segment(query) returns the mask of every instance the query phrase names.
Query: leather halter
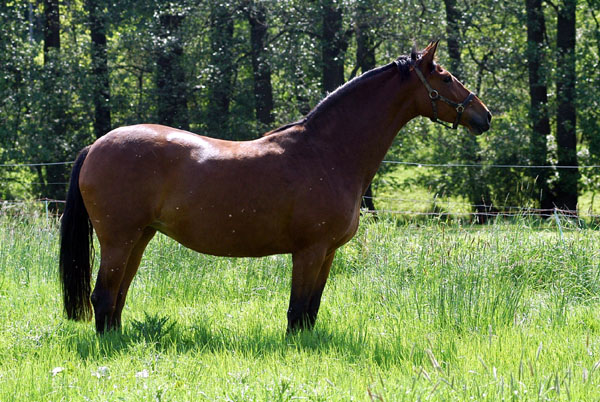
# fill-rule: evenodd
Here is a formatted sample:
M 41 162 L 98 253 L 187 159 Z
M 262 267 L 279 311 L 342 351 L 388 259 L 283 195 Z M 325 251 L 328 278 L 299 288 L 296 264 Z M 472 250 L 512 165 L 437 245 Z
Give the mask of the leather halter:
M 423 84 L 426 88 L 432 105 L 433 115 L 431 121 L 438 123 L 448 128 L 457 129 L 464 111 L 469 105 L 476 95 L 471 92 L 469 94 L 460 104 L 447 98 L 440 94 L 437 90 L 433 89 L 421 71 L 413 61 L 410 61 L 410 64 Z M 444 102 L 456 109 L 457 115 L 455 121 L 451 126 L 438 119 L 437 106 L 438 99 Z M 399 61 L 394 61 L 399 68 Z

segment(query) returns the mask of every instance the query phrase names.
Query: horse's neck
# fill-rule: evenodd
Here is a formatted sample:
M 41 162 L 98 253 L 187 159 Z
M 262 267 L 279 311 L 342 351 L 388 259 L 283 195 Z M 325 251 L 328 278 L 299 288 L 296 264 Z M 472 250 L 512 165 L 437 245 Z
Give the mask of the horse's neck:
M 311 127 L 322 143 L 328 158 L 340 165 L 343 170 L 363 191 L 368 186 L 390 147 L 397 133 L 406 123 L 417 115 L 412 96 L 411 84 L 409 80 L 402 80 L 394 68 L 383 72 L 359 84 L 346 96 L 341 98 L 335 104 L 329 105 L 327 112 L 320 115 L 319 121 Z

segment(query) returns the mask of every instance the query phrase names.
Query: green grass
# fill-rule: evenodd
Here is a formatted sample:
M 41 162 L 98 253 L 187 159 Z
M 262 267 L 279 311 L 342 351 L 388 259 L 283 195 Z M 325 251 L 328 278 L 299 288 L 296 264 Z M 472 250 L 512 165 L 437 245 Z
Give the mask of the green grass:
M 452 223 L 401 223 L 390 218 L 363 221 L 356 237 L 337 253 L 314 331 L 284 337 L 291 268 L 289 256 L 243 259 L 216 258 L 197 254 L 160 235 L 151 241 L 125 306 L 123 332 L 96 337 L 92 323 L 71 323 L 63 317 L 57 275 L 57 227 L 43 217 L 0 217 L 0 401 L 121 401 L 154 400 L 310 401 L 517 400 L 600 400 L 600 264 L 599 232 L 562 225 L 562 234 L 552 223 L 541 224 L 526 220 L 477 227 Z
M 374 186 L 375 205 L 377 210 L 424 213 L 437 212 L 446 213 L 455 218 L 474 212 L 467 198 L 459 196 L 450 196 L 437 193 L 431 189 L 417 183 L 417 177 L 422 174 L 422 170 L 432 169 L 427 167 L 407 166 L 398 165 L 382 174 L 378 174 L 373 182 Z M 590 220 L 589 215 L 600 215 L 600 203 L 596 194 L 588 190 L 578 195 L 578 211 L 586 220 Z M 521 203 L 515 202 L 514 208 L 507 212 L 519 214 L 527 212 L 528 208 L 540 207 L 531 201 Z M 508 203 L 496 201 L 495 205 L 505 205 Z
M 376 209 L 380 210 L 398 212 L 411 212 L 420 213 L 441 212 L 456 215 L 466 214 L 472 212 L 469 201 L 464 198 L 459 196 L 448 196 L 441 194 L 437 194 L 430 189 L 415 183 L 417 177 L 420 173 L 419 170 L 428 168 L 412 166 L 396 166 L 383 174 L 379 174 L 373 182 L 375 187 L 374 192 L 374 201 Z

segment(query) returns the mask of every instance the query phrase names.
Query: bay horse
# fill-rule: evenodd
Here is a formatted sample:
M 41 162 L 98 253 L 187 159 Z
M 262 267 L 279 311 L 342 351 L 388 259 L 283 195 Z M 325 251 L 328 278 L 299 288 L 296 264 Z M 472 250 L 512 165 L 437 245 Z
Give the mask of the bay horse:
M 442 122 L 465 126 L 475 135 L 490 129 L 491 114 L 483 103 L 434 60 L 439 40 L 418 53 L 414 47 L 409 56 L 402 56 L 393 62 L 365 73 L 342 86 L 325 98 L 303 119 L 270 132 L 257 140 L 237 142 L 215 139 L 164 126 L 145 124 L 115 129 L 81 151 L 73 166 L 64 214 L 61 221 L 60 273 L 66 316 L 75 320 L 91 319 L 93 307 L 97 332 L 119 328 L 126 296 L 148 243 L 158 230 L 194 251 L 218 256 L 253 257 L 291 253 L 293 265 L 287 323 L 287 333 L 313 327 L 336 250 L 351 239 L 357 231 L 361 199 L 397 133 L 408 121 L 420 115 Z M 99 240 L 101 261 L 94 290 L 90 298 L 91 280 L 90 251 L 94 229 Z

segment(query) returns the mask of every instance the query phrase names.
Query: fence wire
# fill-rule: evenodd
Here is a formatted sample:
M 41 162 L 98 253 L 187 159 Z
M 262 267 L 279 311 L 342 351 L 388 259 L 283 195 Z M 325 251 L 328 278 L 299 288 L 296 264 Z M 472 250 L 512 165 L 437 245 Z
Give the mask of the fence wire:
M 452 163 L 447 163 L 443 164 L 424 162 L 397 161 L 393 160 L 383 160 L 381 164 L 390 164 L 421 167 L 444 167 L 448 168 L 463 167 L 486 168 L 511 168 L 534 169 L 595 169 L 600 168 L 600 165 L 529 165 L 507 164 L 474 164 Z M 74 164 L 74 161 L 64 161 L 62 162 L 48 162 L 26 163 L 16 163 L 0 164 L 0 167 L 31 167 Z
M 528 165 L 506 164 L 471 164 L 451 163 L 443 164 L 429 163 L 415 162 L 397 161 L 385 160 L 381 163 L 410 166 L 423 167 L 465 167 L 488 168 L 511 168 L 534 169 L 591 169 L 600 168 L 600 165 Z
M 72 164 L 75 162 L 73 161 L 66 161 L 62 162 L 51 162 L 29 163 L 18 163 L 0 164 L 0 167 L 32 167 L 43 166 L 64 165 Z
M 599 219 L 600 215 L 589 213 L 579 213 L 575 211 L 556 209 L 545 209 L 523 206 L 484 204 L 473 204 L 466 202 L 443 200 L 437 198 L 431 199 L 414 199 L 398 197 L 384 197 L 378 196 L 365 198 L 375 200 L 419 204 L 431 204 L 437 206 L 461 206 L 475 210 L 471 212 L 465 211 L 420 211 L 400 209 L 376 209 L 370 213 L 397 215 L 443 217 L 473 217 L 477 216 L 494 217 L 550 217 L 560 215 L 571 217 Z M 472 164 L 450 163 L 442 164 L 434 163 L 385 160 L 381 163 L 417 167 L 454 168 L 490 168 L 539 169 L 598 169 L 600 165 L 581 165 L 577 166 L 557 165 L 528 165 L 506 164 Z M 49 204 L 64 204 L 65 200 L 43 198 L 30 200 L 0 200 L 0 211 L 9 206 L 23 205 L 34 203 L 43 203 L 47 209 Z M 75 161 L 63 161 L 61 162 L 10 163 L 0 164 L 0 168 L 23 168 L 73 164 Z M 66 186 L 68 182 L 32 183 L 21 183 L 15 180 L 0 180 L 0 186 L 9 183 L 27 185 L 59 185 Z
M 559 216 L 563 218 L 575 219 L 588 218 L 596 220 L 600 218 L 600 214 L 584 213 L 556 208 L 552 209 L 546 209 L 523 207 L 512 207 L 513 211 L 495 211 L 491 209 L 496 207 L 489 205 L 473 205 L 466 203 L 454 203 L 472 207 L 485 207 L 489 209 L 471 212 L 463 211 L 425 211 L 386 209 L 377 209 L 374 211 L 366 209 L 361 209 L 364 214 L 387 215 L 418 216 L 441 217 L 484 217 L 491 218 L 502 217 L 506 218 L 527 217 L 550 218 Z M 12 207 L 19 206 L 30 205 L 36 203 L 43 204 L 47 211 L 49 204 L 66 204 L 65 200 L 42 198 L 43 199 L 21 200 L 6 200 L 0 201 L 0 213 Z M 428 201 L 418 201 L 425 204 Z

